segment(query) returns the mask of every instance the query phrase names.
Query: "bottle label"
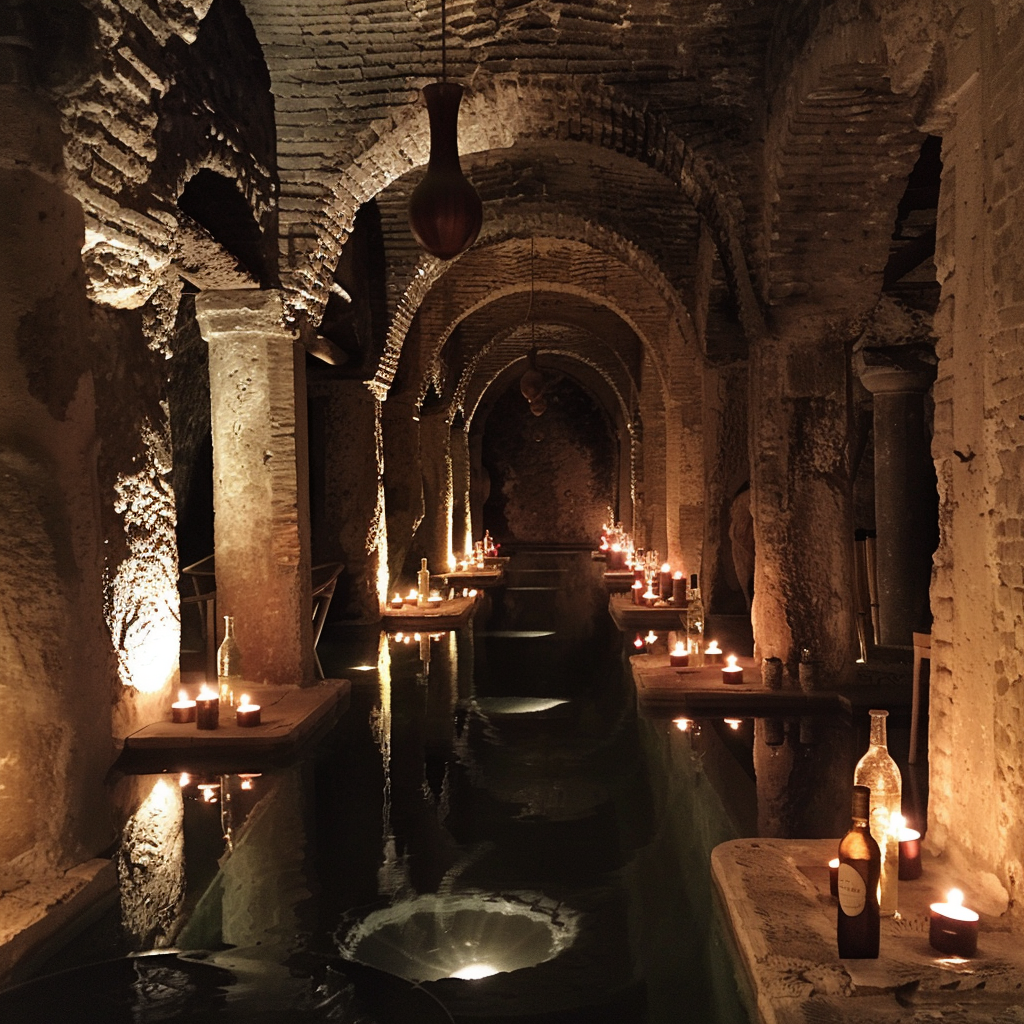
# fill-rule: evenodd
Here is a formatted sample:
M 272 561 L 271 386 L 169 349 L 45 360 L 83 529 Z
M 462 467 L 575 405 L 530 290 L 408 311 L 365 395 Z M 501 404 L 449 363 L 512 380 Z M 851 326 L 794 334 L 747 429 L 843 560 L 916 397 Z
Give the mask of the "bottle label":
M 857 916 L 863 912 L 866 904 L 867 887 L 864 879 L 856 869 L 847 863 L 840 863 L 838 877 L 838 894 L 840 906 L 844 914 L 848 916 Z

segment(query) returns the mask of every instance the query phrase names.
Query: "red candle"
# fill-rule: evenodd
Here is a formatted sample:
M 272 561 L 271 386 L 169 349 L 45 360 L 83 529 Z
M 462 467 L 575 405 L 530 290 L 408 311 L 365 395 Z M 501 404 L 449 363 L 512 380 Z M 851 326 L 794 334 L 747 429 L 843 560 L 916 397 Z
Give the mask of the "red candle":
M 683 571 L 677 571 L 672 574 L 672 588 L 671 595 L 673 603 L 681 605 L 686 604 L 686 583 Z
M 913 880 L 919 878 L 922 872 L 922 867 L 920 851 L 920 832 L 904 827 L 899 830 L 899 865 L 898 876 L 899 880 Z
M 180 724 L 193 722 L 196 718 L 196 701 L 188 699 L 185 690 L 179 691 L 179 700 L 172 704 L 172 722 Z
M 201 730 L 214 730 L 218 728 L 219 720 L 219 695 L 204 685 L 196 701 L 196 720 L 197 728 Z
M 705 650 L 705 664 L 710 665 L 717 664 L 721 664 L 724 654 L 717 641 L 712 639 Z
M 662 564 L 659 576 L 659 596 L 664 600 L 669 600 L 672 595 L 672 579 L 670 563 Z
M 743 671 L 742 667 L 737 665 L 737 655 L 729 655 L 727 659 L 727 665 L 722 668 L 722 681 L 727 684 L 734 685 L 743 683 Z
M 962 906 L 963 894 L 960 890 L 953 889 L 947 894 L 947 902 L 931 904 L 929 939 L 931 946 L 940 952 L 959 957 L 968 958 L 975 955 L 977 946 L 979 914 Z
M 839 861 L 838 857 L 829 861 L 829 870 L 830 894 L 834 897 L 838 898 L 838 885 Z
M 261 724 L 261 706 L 250 702 L 247 695 L 243 695 L 241 703 L 236 710 L 236 722 L 239 727 L 253 727 Z

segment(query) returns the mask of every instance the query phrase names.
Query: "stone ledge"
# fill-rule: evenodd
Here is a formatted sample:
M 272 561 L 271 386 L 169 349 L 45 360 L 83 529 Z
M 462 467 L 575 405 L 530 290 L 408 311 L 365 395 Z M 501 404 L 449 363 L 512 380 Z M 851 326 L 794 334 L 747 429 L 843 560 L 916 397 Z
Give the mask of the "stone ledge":
M 982 913 L 977 956 L 969 960 L 941 957 L 928 943 L 928 904 L 942 900 L 953 885 L 963 888 L 972 906 L 969 879 L 956 878 L 942 859 L 925 854 L 922 878 L 899 884 L 900 917 L 883 919 L 879 960 L 839 960 L 835 935 L 836 904 L 829 892 L 827 861 L 835 855 L 838 839 L 808 840 L 746 839 L 723 843 L 712 851 L 712 874 L 751 994 L 750 1018 L 768 1024 L 804 1024 L 808 1021 L 827 1021 L 831 1024 L 893 1024 L 920 1019 L 953 1019 L 960 1024 L 990 1024 L 1007 1020 L 1007 1009 L 1024 1004 L 1024 945 L 999 919 Z
M 33 966 L 52 953 L 76 932 L 105 910 L 116 897 L 117 885 L 116 873 L 112 860 L 96 858 L 85 862 L 60 875 L 26 881 L 15 889 L 0 894 L 0 983 L 9 984 L 22 980 L 30 974 Z

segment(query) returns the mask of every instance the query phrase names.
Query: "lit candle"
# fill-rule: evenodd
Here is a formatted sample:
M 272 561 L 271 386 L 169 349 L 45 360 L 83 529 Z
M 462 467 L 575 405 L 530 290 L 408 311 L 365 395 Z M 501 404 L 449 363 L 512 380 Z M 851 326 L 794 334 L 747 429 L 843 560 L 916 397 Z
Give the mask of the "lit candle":
M 391 601 L 391 608 L 401 608 L 403 605 L 403 599 L 397 591 Z
M 911 880 L 919 878 L 922 872 L 920 849 L 920 832 L 906 827 L 906 820 L 903 815 L 893 812 L 891 822 L 891 828 L 897 837 L 899 846 L 899 861 L 898 876 L 899 880 Z
M 633 643 L 634 647 L 639 650 L 643 649 L 644 645 L 644 640 L 638 633 Z
M 639 606 L 643 604 L 642 598 L 643 584 L 641 581 L 635 581 L 632 585 L 631 591 L 633 604 Z
M 930 905 L 930 919 L 929 940 L 932 947 L 941 952 L 954 956 L 968 958 L 975 955 L 977 946 L 979 914 L 962 906 L 964 895 L 960 890 L 954 889 L 947 894 L 946 903 L 935 903 Z
M 642 598 L 643 603 L 648 607 L 652 606 L 657 599 L 657 596 L 649 586 L 648 589 L 643 593 Z
M 201 730 L 214 730 L 218 728 L 219 716 L 219 695 L 204 683 L 196 701 L 196 720 L 197 728 Z
M 403 603 L 416 605 L 418 602 L 418 593 L 416 589 L 411 588 Z
M 686 586 L 684 573 L 680 570 L 672 573 L 672 600 L 674 604 L 682 605 L 686 603 Z
M 672 581 L 671 568 L 669 563 L 662 563 L 659 577 L 659 596 L 664 600 L 670 599 L 672 595 Z
M 686 667 L 689 663 L 689 653 L 687 648 L 682 640 L 678 640 L 675 645 L 669 656 L 670 666 L 675 667 Z
M 711 640 L 705 651 L 705 664 L 713 665 L 714 664 L 721 664 L 723 657 L 723 652 L 716 640 Z
M 729 655 L 727 658 L 727 665 L 722 668 L 722 682 L 731 685 L 743 683 L 743 671 L 742 667 L 737 665 L 737 655 Z
M 251 703 L 247 695 L 243 695 L 240 703 L 236 710 L 236 722 L 239 727 L 253 727 L 261 724 L 261 707 L 257 704 Z
M 435 607 L 439 606 L 442 600 L 441 596 L 438 594 L 431 594 L 428 600 L 429 604 Z
M 645 638 L 645 642 L 648 646 L 652 645 L 657 642 L 657 634 L 652 630 L 648 632 Z
M 185 690 L 179 690 L 179 700 L 172 704 L 172 722 L 180 724 L 194 722 L 196 717 L 196 701 L 187 698 L 187 694 Z
M 828 865 L 829 869 L 829 874 L 830 894 L 834 897 L 838 898 L 838 887 L 839 857 L 830 860 Z

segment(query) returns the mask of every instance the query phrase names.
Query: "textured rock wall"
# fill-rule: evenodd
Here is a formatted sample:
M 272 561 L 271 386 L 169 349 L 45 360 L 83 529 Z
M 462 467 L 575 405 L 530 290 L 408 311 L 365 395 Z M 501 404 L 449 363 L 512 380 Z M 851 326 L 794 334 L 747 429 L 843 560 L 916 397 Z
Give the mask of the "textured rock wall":
M 943 139 L 943 178 L 940 199 L 937 265 L 943 292 L 936 318 L 940 363 L 935 387 L 935 431 L 932 450 L 940 484 L 940 537 L 932 584 L 933 628 L 930 705 L 930 841 L 969 862 L 976 879 L 986 870 L 1006 889 L 1019 922 L 1024 839 L 1024 559 L 1021 539 L 1024 507 L 1024 389 L 1021 221 L 1016 212 L 1024 192 L 1020 139 L 1024 136 L 1024 27 L 1018 14 L 1000 30 L 991 16 L 995 6 L 979 5 L 977 18 L 966 19 L 958 46 L 950 56 L 948 91 L 956 97 Z
M 547 411 L 540 417 L 533 417 L 517 386 L 510 387 L 498 401 L 488 419 L 484 433 L 483 460 L 491 475 L 491 493 L 483 509 L 483 525 L 498 542 L 596 544 L 613 493 L 614 444 L 603 415 L 587 394 L 566 377 L 549 387 Z

